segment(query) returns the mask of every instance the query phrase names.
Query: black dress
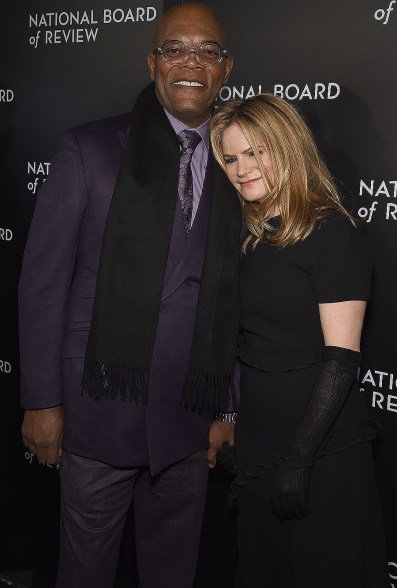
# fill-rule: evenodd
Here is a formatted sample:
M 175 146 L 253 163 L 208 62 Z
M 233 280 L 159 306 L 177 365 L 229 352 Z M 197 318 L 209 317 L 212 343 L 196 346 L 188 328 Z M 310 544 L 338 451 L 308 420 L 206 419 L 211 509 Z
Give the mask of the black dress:
M 233 496 L 238 501 L 241 545 L 241 585 L 247 588 L 387 588 L 388 582 L 382 518 L 372 465 L 371 440 L 376 436 L 376 426 L 369 418 L 356 381 L 352 387 L 341 411 L 316 454 L 311 479 L 308 516 L 301 520 L 280 521 L 274 511 L 271 502 L 272 479 L 275 465 L 288 455 L 289 447 L 312 390 L 324 342 L 317 304 L 350 300 L 368 300 L 370 292 L 370 259 L 359 231 L 341 213 L 333 213 L 317 224 L 310 236 L 294 245 L 279 248 L 264 242 L 244 257 L 241 270 L 242 315 L 239 354 L 242 363 L 241 382 L 241 402 L 236 429 L 237 476 L 233 486 Z

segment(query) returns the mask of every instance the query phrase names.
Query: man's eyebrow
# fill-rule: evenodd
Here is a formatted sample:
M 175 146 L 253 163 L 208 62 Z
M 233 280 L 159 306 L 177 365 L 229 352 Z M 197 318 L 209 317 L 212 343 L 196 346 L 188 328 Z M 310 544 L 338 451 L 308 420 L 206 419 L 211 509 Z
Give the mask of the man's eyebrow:
M 222 45 L 219 41 L 215 40 L 207 39 L 208 40 L 203 40 L 198 43 L 198 45 L 207 44 L 215 44 L 221 47 L 222 47 Z M 173 38 L 175 39 L 165 39 L 162 43 L 162 45 L 166 43 L 173 42 L 185 42 L 180 40 L 182 39 L 177 39 Z

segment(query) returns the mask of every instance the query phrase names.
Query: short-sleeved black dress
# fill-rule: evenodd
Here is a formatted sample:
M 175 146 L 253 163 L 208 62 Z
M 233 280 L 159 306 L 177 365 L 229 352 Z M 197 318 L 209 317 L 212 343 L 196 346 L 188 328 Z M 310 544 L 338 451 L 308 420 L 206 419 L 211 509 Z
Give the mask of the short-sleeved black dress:
M 274 466 L 287 456 L 291 442 L 312 390 L 324 344 L 318 304 L 354 300 L 369 300 L 371 262 L 361 234 L 344 215 L 335 212 L 319 222 L 309 237 L 293 245 L 279 248 L 264 242 L 244 257 L 241 270 L 241 290 L 242 310 L 239 355 L 242 363 L 241 382 L 241 403 L 236 429 L 237 476 L 232 488 L 239 510 L 241 549 L 241 585 L 246 588 L 386 588 L 388 583 L 382 518 L 373 470 L 370 440 L 376 436 L 376 426 L 369 418 L 357 381 L 352 387 L 344 405 L 318 451 L 312 471 L 309 499 L 310 514 L 302 520 L 279 521 L 270 501 Z M 271 221 L 277 226 L 277 217 Z

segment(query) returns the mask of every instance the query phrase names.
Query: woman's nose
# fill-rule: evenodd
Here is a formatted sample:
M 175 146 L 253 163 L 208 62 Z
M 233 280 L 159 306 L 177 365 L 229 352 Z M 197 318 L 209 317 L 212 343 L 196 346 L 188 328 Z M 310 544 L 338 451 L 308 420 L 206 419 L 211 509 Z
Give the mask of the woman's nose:
M 239 162 L 238 164 L 237 173 L 238 177 L 243 177 L 251 171 L 252 167 L 253 166 L 249 166 L 246 162 Z

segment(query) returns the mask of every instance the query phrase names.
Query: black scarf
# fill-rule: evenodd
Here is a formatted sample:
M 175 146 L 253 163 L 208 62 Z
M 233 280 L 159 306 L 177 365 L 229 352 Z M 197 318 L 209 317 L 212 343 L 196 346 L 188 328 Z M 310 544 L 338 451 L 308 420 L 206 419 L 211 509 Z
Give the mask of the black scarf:
M 149 84 L 137 98 L 132 113 L 130 131 L 111 202 L 105 230 L 99 266 L 92 322 L 86 353 L 82 384 L 84 392 L 97 399 L 104 396 L 127 398 L 135 403 L 146 404 L 150 368 L 155 338 L 164 277 L 177 199 L 180 150 L 178 139 L 155 94 L 154 84 Z M 241 216 L 240 205 L 233 189 L 218 166 L 214 168 L 212 201 L 200 292 L 188 372 L 181 399 L 184 404 L 194 409 L 220 410 L 224 407 L 232 387 L 232 373 L 235 356 L 238 327 L 238 289 L 237 278 L 239 261 Z

